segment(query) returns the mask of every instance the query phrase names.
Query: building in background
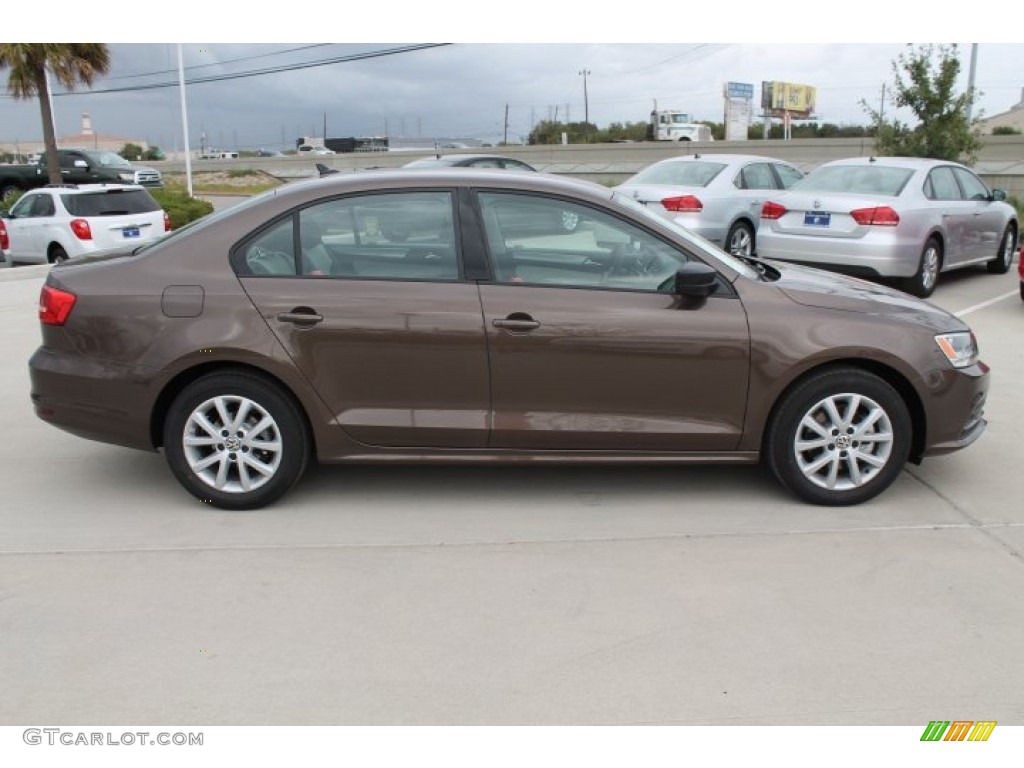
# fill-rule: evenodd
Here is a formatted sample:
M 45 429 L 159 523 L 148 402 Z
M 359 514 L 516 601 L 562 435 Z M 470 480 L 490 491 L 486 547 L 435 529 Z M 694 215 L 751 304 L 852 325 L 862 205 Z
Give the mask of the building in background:
M 57 146 L 62 149 L 67 148 L 102 150 L 118 152 L 128 143 L 136 144 L 145 150 L 150 147 L 145 140 L 137 138 L 100 134 L 94 131 L 90 113 L 81 113 L 80 134 L 68 136 L 61 136 L 57 138 Z M 35 140 L 19 141 L 0 141 L 0 152 L 5 152 L 26 157 L 32 154 L 41 154 L 45 149 L 42 138 Z

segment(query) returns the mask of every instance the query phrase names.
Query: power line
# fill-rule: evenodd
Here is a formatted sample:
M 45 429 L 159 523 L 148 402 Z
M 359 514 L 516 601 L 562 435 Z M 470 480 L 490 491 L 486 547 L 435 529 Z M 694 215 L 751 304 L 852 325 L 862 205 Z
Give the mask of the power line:
M 437 44 L 416 44 L 374 51 L 327 58 L 310 62 L 277 66 L 237 73 L 230 73 L 187 79 L 185 84 L 190 85 L 231 80 L 325 66 L 401 54 L 451 45 L 450 43 L 441 43 Z M 150 90 L 179 86 L 175 80 L 159 83 L 92 90 L 72 91 L 53 93 L 54 97 L 90 95 Z
M 280 55 L 316 48 L 329 46 L 334 44 L 312 44 L 267 53 L 224 60 L 207 64 L 193 65 L 185 68 L 186 72 L 199 69 Z M 172 68 L 156 71 L 121 75 L 105 78 L 103 82 L 176 73 L 178 71 Z

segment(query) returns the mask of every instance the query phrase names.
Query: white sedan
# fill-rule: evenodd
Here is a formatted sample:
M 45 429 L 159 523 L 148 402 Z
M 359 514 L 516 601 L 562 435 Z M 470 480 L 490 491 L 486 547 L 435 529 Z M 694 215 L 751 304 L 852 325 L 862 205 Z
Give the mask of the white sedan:
M 764 258 L 791 261 L 869 278 L 884 277 L 899 278 L 905 291 L 925 298 L 934 291 L 940 272 L 983 263 L 991 273 L 1007 273 L 1012 263 L 1019 230 L 1017 215 L 1002 190 L 991 190 L 966 166 L 947 161 L 912 158 L 864 157 L 833 161 L 819 167 L 784 195 L 774 196 L 764 203 L 758 233 L 758 255 Z

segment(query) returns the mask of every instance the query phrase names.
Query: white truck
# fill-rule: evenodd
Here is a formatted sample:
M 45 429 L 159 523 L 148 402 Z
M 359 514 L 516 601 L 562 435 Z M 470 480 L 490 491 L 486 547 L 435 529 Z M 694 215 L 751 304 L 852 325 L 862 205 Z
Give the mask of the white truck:
M 710 126 L 693 122 L 691 115 L 677 110 L 654 110 L 650 113 L 650 121 L 648 129 L 648 136 L 649 140 L 666 141 L 699 141 L 708 142 L 713 141 Z

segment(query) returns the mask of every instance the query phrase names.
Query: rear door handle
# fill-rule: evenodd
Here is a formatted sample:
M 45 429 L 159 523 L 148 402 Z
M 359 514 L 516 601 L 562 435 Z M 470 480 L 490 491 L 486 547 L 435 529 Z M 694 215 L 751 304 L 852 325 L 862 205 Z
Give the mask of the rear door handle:
M 291 312 L 278 313 L 277 318 L 278 321 L 292 323 L 299 326 L 311 326 L 323 321 L 323 316 L 310 309 L 304 308 L 297 308 Z

